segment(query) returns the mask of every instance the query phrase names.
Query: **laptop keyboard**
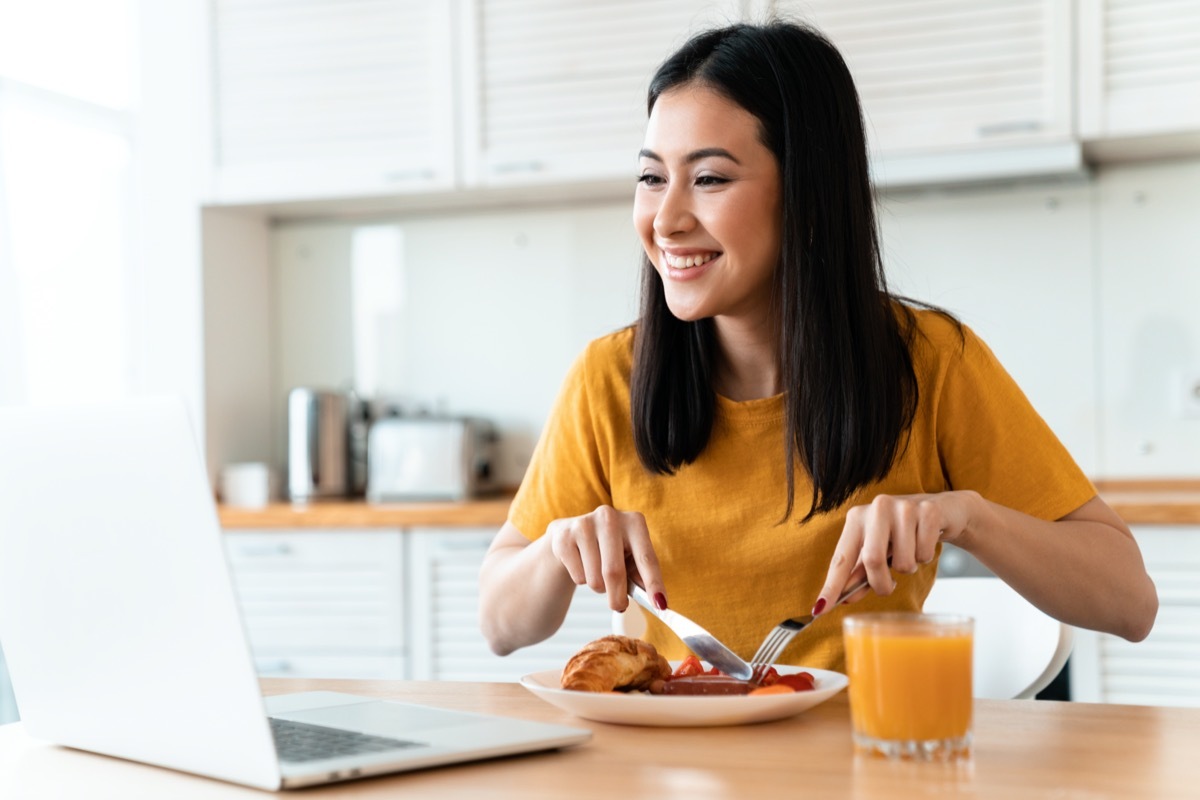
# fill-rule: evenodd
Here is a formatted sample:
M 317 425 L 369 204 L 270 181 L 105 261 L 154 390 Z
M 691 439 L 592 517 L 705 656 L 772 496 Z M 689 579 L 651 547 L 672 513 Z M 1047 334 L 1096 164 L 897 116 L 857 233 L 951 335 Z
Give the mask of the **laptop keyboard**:
M 306 762 L 344 756 L 372 753 L 379 753 L 423 746 L 423 743 L 377 736 L 272 717 L 270 723 L 280 761 L 291 763 Z

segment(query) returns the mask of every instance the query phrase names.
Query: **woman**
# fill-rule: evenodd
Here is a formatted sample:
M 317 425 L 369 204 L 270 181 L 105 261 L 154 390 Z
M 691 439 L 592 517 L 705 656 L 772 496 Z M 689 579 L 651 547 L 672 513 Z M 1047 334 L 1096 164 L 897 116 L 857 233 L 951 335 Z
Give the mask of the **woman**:
M 494 652 L 504 654 L 552 635 L 560 627 L 577 584 L 607 594 L 612 609 L 625 610 L 627 576 L 642 582 L 656 603 L 691 616 L 747 659 L 776 621 L 808 610 L 819 614 L 864 573 L 871 586 L 855 595 L 861 609 L 919 610 L 934 578 L 940 543 L 953 541 L 1043 610 L 1068 623 L 1139 640 L 1149 634 L 1158 600 L 1130 530 L 1106 504 L 982 341 L 950 316 L 887 294 L 880 257 L 861 115 L 851 77 L 835 48 L 813 30 L 777 22 L 762 26 L 736 25 L 695 36 L 660 67 L 649 89 L 649 117 L 635 198 L 634 222 L 645 249 L 642 310 L 636 325 L 592 342 L 570 371 L 505 524 L 489 549 L 481 574 L 481 627 Z M 843 666 L 839 609 L 798 637 L 780 661 L 838 670 Z M 652 619 L 646 637 L 671 659 L 686 654 L 682 644 Z

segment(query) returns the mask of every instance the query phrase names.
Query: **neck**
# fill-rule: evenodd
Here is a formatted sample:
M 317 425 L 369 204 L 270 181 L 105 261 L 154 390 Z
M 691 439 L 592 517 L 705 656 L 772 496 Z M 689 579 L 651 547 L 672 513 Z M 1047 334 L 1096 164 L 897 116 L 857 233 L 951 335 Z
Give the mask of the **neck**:
M 750 324 L 717 318 L 716 323 L 717 340 L 720 348 L 720 358 L 716 372 L 716 389 L 719 394 L 736 401 L 742 401 L 770 397 L 782 392 L 779 374 L 777 336 L 776 327 L 768 321 Z

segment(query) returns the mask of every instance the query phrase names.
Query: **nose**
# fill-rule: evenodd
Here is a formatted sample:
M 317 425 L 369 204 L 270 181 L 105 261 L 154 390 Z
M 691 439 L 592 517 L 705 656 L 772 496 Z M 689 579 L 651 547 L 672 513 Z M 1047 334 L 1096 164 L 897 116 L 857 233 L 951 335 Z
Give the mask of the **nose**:
M 656 210 L 654 220 L 654 230 L 657 235 L 664 238 L 690 230 L 695 224 L 695 218 L 691 208 L 690 196 L 685 187 L 678 181 L 672 181 L 662 196 L 661 202 Z

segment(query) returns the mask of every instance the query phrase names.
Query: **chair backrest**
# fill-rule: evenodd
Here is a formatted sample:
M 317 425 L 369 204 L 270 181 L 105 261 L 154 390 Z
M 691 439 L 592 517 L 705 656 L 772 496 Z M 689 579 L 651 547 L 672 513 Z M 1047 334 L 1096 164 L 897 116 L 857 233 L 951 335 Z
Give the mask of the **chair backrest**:
M 1073 646 L 1073 629 L 1039 610 L 1003 581 L 995 577 L 943 577 L 938 578 L 924 604 L 924 611 L 965 614 L 975 619 L 973 675 L 975 697 L 998 699 L 1031 699 L 1057 676 L 1065 664 Z M 644 634 L 646 623 L 641 609 L 632 603 L 626 613 L 613 612 L 612 628 L 614 633 L 636 637 Z
M 1073 629 L 1039 610 L 1002 580 L 995 577 L 938 577 L 924 605 L 926 613 L 939 612 L 965 614 L 975 618 L 974 693 L 978 698 L 1023 699 L 1032 698 L 1055 678 L 1064 666 L 1073 646 Z

